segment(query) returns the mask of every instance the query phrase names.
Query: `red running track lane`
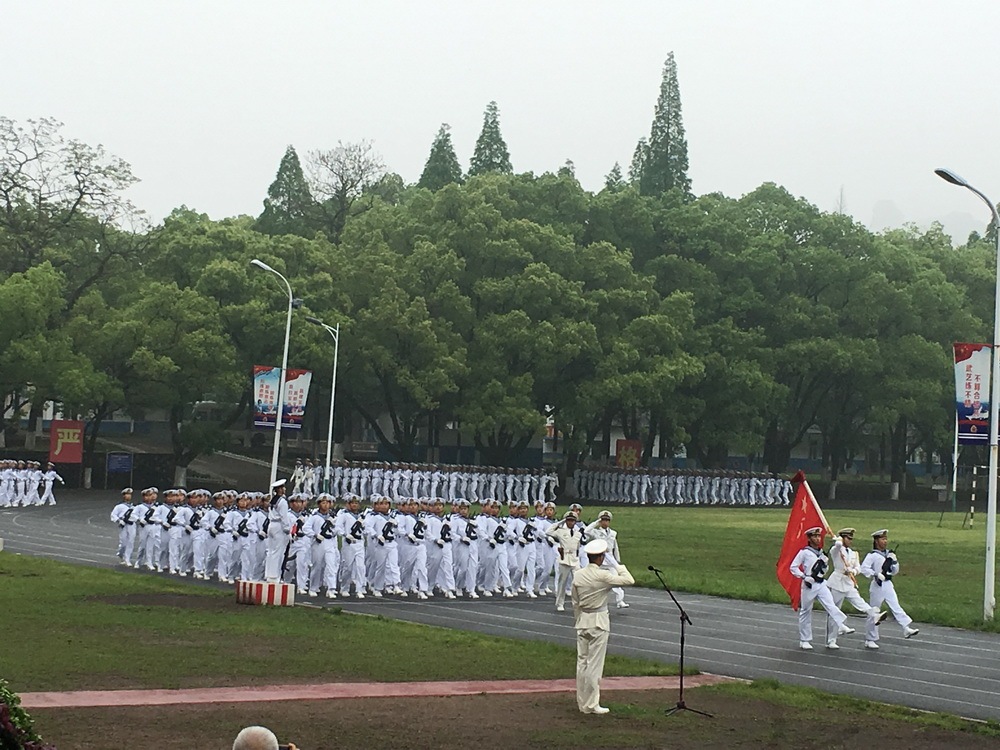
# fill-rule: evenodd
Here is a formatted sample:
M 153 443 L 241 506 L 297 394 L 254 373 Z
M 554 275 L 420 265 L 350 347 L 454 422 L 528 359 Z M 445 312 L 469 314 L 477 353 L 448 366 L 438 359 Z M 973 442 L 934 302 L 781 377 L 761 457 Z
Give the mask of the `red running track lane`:
M 184 704 L 232 703 L 371 698 L 422 697 L 438 697 L 489 694 L 512 694 L 576 692 L 576 679 L 530 680 L 336 683 L 248 687 L 224 687 L 203 689 L 155 690 L 121 690 L 21 693 L 21 705 L 28 709 L 142 706 Z M 678 688 L 678 677 L 605 677 L 600 687 L 605 691 L 626 690 L 666 690 Z M 709 674 L 685 676 L 685 687 L 692 688 L 729 681 L 735 679 Z

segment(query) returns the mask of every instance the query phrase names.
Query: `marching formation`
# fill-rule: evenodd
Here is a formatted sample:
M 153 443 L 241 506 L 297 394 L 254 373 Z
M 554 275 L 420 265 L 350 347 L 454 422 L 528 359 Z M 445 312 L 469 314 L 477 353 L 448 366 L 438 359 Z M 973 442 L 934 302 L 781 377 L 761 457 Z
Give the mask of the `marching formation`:
M 581 506 L 575 504 L 557 521 L 554 502 L 537 500 L 532 510 L 527 501 L 483 499 L 480 513 L 472 514 L 472 501 L 454 498 L 447 513 L 442 498 L 372 495 L 366 508 L 357 494 L 338 495 L 295 492 L 287 496 L 285 480 L 277 481 L 270 494 L 245 492 L 170 489 L 161 494 L 155 486 L 143 490 L 137 503 L 128 487 L 111 513 L 111 521 L 119 526 L 118 556 L 122 565 L 223 582 L 277 580 L 295 584 L 299 595 L 330 598 L 399 596 L 426 599 L 437 594 L 446 598 L 517 597 L 535 598 L 555 593 L 556 608 L 562 612 L 574 571 L 588 563 L 580 549 L 589 541 L 599 539 L 608 543 L 607 566 L 615 570 L 620 556 L 616 531 L 610 527 L 613 514 L 604 510 L 589 526 L 580 521 Z M 628 607 L 621 589 L 615 590 L 617 607 Z
M 53 490 L 55 483 L 65 484 L 63 478 L 56 472 L 54 463 L 49 462 L 44 472 L 40 462 L 8 459 L 0 460 L 0 508 L 15 507 L 25 507 L 56 504 Z
M 602 464 L 586 466 L 577 470 L 575 477 L 577 490 L 580 496 L 599 502 L 642 504 L 745 505 L 756 506 L 789 505 L 792 483 L 773 474 L 758 474 L 749 472 L 608 467 Z
M 858 611 L 866 615 L 865 649 L 875 650 L 879 648 L 879 624 L 891 613 L 901 629 L 903 637 L 908 639 L 918 634 L 918 629 L 910 627 L 912 620 L 899 604 L 892 580 L 899 572 L 899 563 L 894 551 L 887 550 L 888 529 L 881 529 L 872 533 L 873 548 L 860 563 L 858 553 L 851 548 L 856 529 L 844 528 L 837 532 L 829 556 L 823 551 L 822 542 L 824 530 L 818 526 L 805 530 L 807 545 L 796 554 L 789 569 L 792 575 L 801 581 L 801 600 L 798 620 L 799 648 L 812 651 L 812 609 L 817 601 L 828 614 L 826 648 L 839 649 L 838 636 L 852 634 L 856 630 L 848 626 L 841 606 L 845 598 Z M 870 579 L 868 602 L 859 594 L 857 583 L 858 574 Z M 883 602 L 889 609 L 881 610 Z
M 532 503 L 554 501 L 558 480 L 556 474 L 538 469 L 513 469 L 477 466 L 373 462 L 357 462 L 334 460 L 331 465 L 329 494 L 342 497 L 353 495 L 360 497 L 383 496 L 392 498 L 413 497 L 442 499 L 446 504 L 465 498 L 474 504 L 493 498 L 505 504 L 516 501 Z M 292 490 L 315 496 L 323 486 L 325 467 L 308 459 L 297 459 L 291 478 Z

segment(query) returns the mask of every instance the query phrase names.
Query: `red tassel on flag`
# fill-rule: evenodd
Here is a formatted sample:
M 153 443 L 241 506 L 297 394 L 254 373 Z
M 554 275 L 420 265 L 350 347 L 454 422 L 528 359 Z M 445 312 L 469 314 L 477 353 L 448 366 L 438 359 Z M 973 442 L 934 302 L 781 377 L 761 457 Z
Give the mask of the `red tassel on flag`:
M 801 582 L 788 570 L 796 554 L 808 543 L 804 531 L 817 526 L 824 528 L 832 537 L 832 531 L 810 488 L 803 472 L 799 471 L 791 481 L 796 487 L 795 497 L 791 510 L 779 558 L 776 565 L 776 573 L 779 582 L 789 595 L 792 608 L 797 611 L 800 605 Z

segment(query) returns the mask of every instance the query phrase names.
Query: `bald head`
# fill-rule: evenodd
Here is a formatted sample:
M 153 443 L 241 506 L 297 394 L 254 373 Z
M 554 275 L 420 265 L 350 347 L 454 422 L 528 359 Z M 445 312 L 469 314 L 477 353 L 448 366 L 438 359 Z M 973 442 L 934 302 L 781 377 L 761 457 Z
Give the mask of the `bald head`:
M 243 729 L 237 736 L 233 744 L 233 750 L 278 750 L 279 745 L 276 736 L 271 730 L 261 726 L 251 726 Z

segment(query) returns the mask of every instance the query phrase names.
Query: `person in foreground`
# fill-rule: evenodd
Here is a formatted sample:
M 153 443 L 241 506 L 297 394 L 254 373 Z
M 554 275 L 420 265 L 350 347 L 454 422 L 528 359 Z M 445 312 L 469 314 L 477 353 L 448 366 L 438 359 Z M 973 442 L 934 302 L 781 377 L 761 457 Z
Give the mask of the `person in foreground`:
M 635 584 L 634 578 L 625 566 L 619 565 L 615 572 L 601 567 L 608 549 L 607 540 L 597 539 L 588 543 L 583 549 L 588 559 L 588 565 L 574 572 L 571 593 L 577 636 L 577 699 L 579 711 L 589 714 L 606 714 L 610 710 L 600 705 L 600 682 L 603 672 L 610 627 L 607 603 L 608 595 L 612 588 Z
M 233 744 L 233 750 L 285 750 L 297 750 L 296 744 L 291 743 L 284 745 L 279 745 L 276 735 L 270 730 L 261 726 L 249 726 L 240 731 Z

